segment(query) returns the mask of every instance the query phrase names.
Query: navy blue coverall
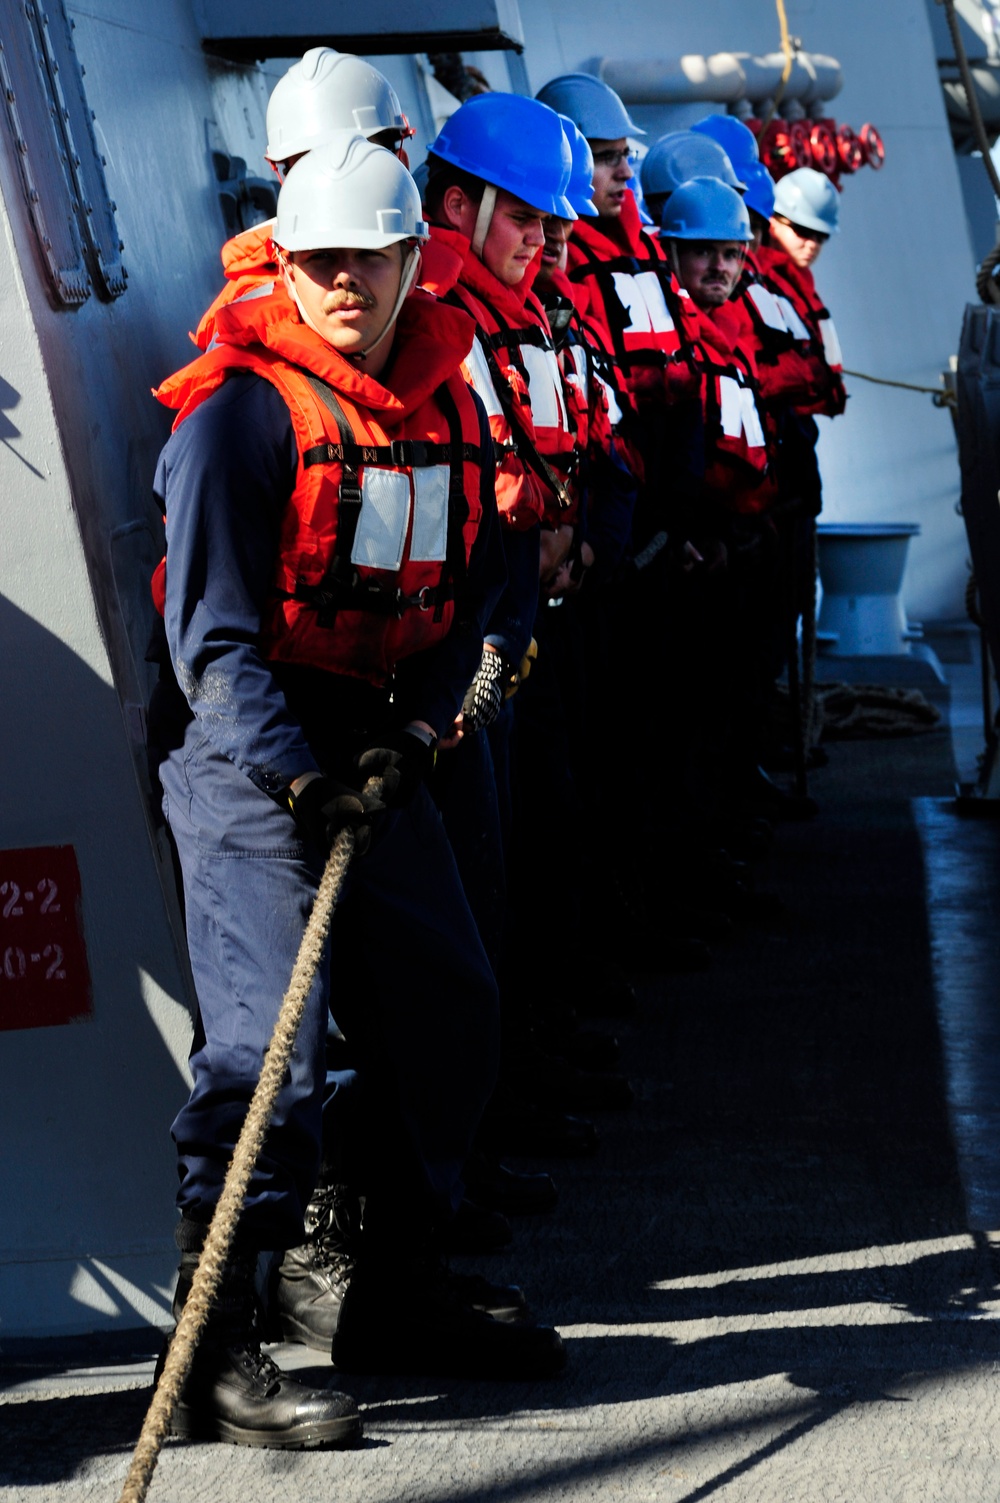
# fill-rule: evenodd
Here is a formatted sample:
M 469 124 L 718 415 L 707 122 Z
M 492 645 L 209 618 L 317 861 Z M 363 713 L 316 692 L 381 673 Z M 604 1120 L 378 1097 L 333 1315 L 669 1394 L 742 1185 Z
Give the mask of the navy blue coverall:
M 357 750 L 417 718 L 446 734 L 479 662 L 485 626 L 506 581 L 490 465 L 482 467 L 483 520 L 469 561 L 465 626 L 399 664 L 390 692 L 323 672 L 269 663 L 258 648 L 262 616 L 274 576 L 283 510 L 295 486 L 297 454 L 288 407 L 269 381 L 238 373 L 180 424 L 161 454 L 154 487 L 167 518 L 166 640 L 179 694 L 167 682 L 156 726 L 164 807 L 182 867 L 189 948 L 200 1008 L 191 1057 L 193 1092 L 172 1126 L 179 1157 L 179 1205 L 186 1223 L 210 1220 L 293 964 L 322 870 L 323 853 L 305 845 L 280 793 L 292 779 L 313 768 L 345 778 Z M 497 991 L 436 809 L 422 786 L 407 806 L 377 816 L 370 852 L 353 862 L 324 963 L 312 989 L 289 1074 L 246 1203 L 240 1235 L 263 1250 L 300 1244 L 305 1209 L 323 1156 L 337 1155 L 339 1176 L 434 1219 L 448 1216 L 461 1199 L 461 1169 L 494 1081 L 498 1054 Z M 330 1011 L 349 1048 L 352 1070 L 326 1080 Z M 491 448 L 486 414 L 481 412 L 484 453 Z

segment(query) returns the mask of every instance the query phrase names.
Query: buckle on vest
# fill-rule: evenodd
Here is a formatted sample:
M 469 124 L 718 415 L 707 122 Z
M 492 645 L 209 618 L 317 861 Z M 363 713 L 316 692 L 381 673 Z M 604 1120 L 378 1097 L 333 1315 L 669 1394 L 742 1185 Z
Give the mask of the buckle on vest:
M 428 446 L 425 441 L 413 440 L 395 440 L 391 442 L 392 462 L 400 467 L 427 467 L 429 462 L 428 453 Z
M 397 619 L 402 620 L 408 609 L 416 608 L 423 612 L 427 612 L 433 607 L 435 593 L 433 588 L 429 586 L 423 586 L 416 595 L 405 595 L 402 590 L 397 589 L 390 597 L 394 606 L 394 613 Z

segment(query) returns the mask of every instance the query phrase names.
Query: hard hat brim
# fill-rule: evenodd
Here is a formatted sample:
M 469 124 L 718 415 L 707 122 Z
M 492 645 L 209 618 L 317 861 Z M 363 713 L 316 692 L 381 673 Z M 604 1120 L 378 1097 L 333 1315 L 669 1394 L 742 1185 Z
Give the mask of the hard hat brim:
M 731 232 L 723 233 L 713 232 L 700 227 L 696 227 L 690 230 L 683 228 L 673 228 L 668 231 L 660 231 L 664 240 L 700 241 L 710 243 L 718 243 L 733 242 L 745 244 L 749 244 L 753 239 L 752 231 Z
M 788 223 L 792 228 L 803 229 L 826 236 L 839 233 L 839 225 L 832 226 L 816 217 L 805 214 L 797 214 L 795 218 L 788 214 L 781 211 L 776 207 L 772 212 L 772 216 Z
M 279 241 L 275 236 L 274 243 L 287 252 L 327 249 L 383 249 L 392 244 L 409 241 L 418 244 L 424 244 L 429 238 L 429 228 L 425 222 L 415 233 L 380 234 L 375 232 L 351 230 L 349 239 L 331 238 L 329 233 L 319 237 L 313 234 L 288 232 Z

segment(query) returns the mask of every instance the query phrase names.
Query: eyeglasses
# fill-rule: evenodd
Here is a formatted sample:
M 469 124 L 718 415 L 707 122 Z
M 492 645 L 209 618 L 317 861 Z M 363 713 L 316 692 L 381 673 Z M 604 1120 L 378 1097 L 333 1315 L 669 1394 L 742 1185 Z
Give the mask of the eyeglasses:
M 782 215 L 775 214 L 771 216 L 780 223 L 793 230 L 800 239 L 814 241 L 821 245 L 825 244 L 830 238 L 829 234 L 799 225 Z
M 612 168 L 617 167 L 621 162 L 626 161 L 631 165 L 635 159 L 635 155 L 629 148 L 618 150 L 605 150 L 593 154 L 593 161 L 595 166 L 602 166 Z

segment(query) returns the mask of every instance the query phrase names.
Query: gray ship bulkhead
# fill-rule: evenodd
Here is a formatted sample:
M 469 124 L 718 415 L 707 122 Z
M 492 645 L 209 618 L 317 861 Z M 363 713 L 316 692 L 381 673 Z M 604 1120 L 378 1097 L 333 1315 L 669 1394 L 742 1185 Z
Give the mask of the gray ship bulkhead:
M 175 1255 L 171 1236 L 174 1171 L 168 1124 L 185 1095 L 191 1000 L 169 853 L 154 821 L 141 737 L 152 672 L 143 657 L 152 613 L 147 580 L 163 544 L 149 485 L 170 422 L 149 391 L 194 354 L 187 335 L 218 291 L 227 213 L 255 214 L 253 179 L 269 177 L 263 158 L 266 97 L 290 58 L 318 39 L 372 48 L 418 129 L 411 160 L 416 166 L 451 102 L 428 68 L 425 52 L 460 45 L 497 88 L 530 88 L 594 58 L 773 53 L 777 39 L 773 7 L 736 0 L 638 0 L 624 11 L 593 0 L 535 0 L 518 14 L 514 0 L 453 0 L 433 8 L 442 29 L 431 36 L 422 6 L 326 4 L 166 0 L 145 8 L 119 0 L 37 0 L 34 25 L 70 23 L 92 135 L 79 124 L 77 147 L 97 153 L 74 221 L 73 190 L 41 111 L 26 110 L 33 62 L 24 6 L 0 0 L 2 49 L 18 66 L 25 117 L 21 139 L 9 110 L 0 122 L 0 485 L 5 523 L 0 565 L 0 777 L 0 900 L 32 893 L 3 913 L 0 949 L 0 1205 L 0 1339 L 165 1323 Z M 968 233 L 927 17 L 911 0 L 821 0 L 790 8 L 810 50 L 838 59 L 844 79 L 837 110 L 855 123 L 873 119 L 887 140 L 887 167 L 846 182 L 840 237 L 825 250 L 819 276 L 852 368 L 931 383 L 954 348 L 973 271 Z M 959 614 L 965 561 L 951 423 L 914 395 L 853 384 L 847 417 L 825 426 L 821 447 L 830 520 L 919 522 L 909 564 L 907 610 L 924 621 Z M 76 998 L 50 1016 L 40 956 L 59 937 L 40 929 L 42 949 L 17 926 L 57 879 L 24 852 L 73 850 L 81 889 L 74 934 L 85 950 L 90 988 L 78 973 Z M 651 137 L 704 105 L 632 104 Z M 38 231 L 45 211 L 60 236 Z M 121 236 L 120 277 L 110 226 Z

